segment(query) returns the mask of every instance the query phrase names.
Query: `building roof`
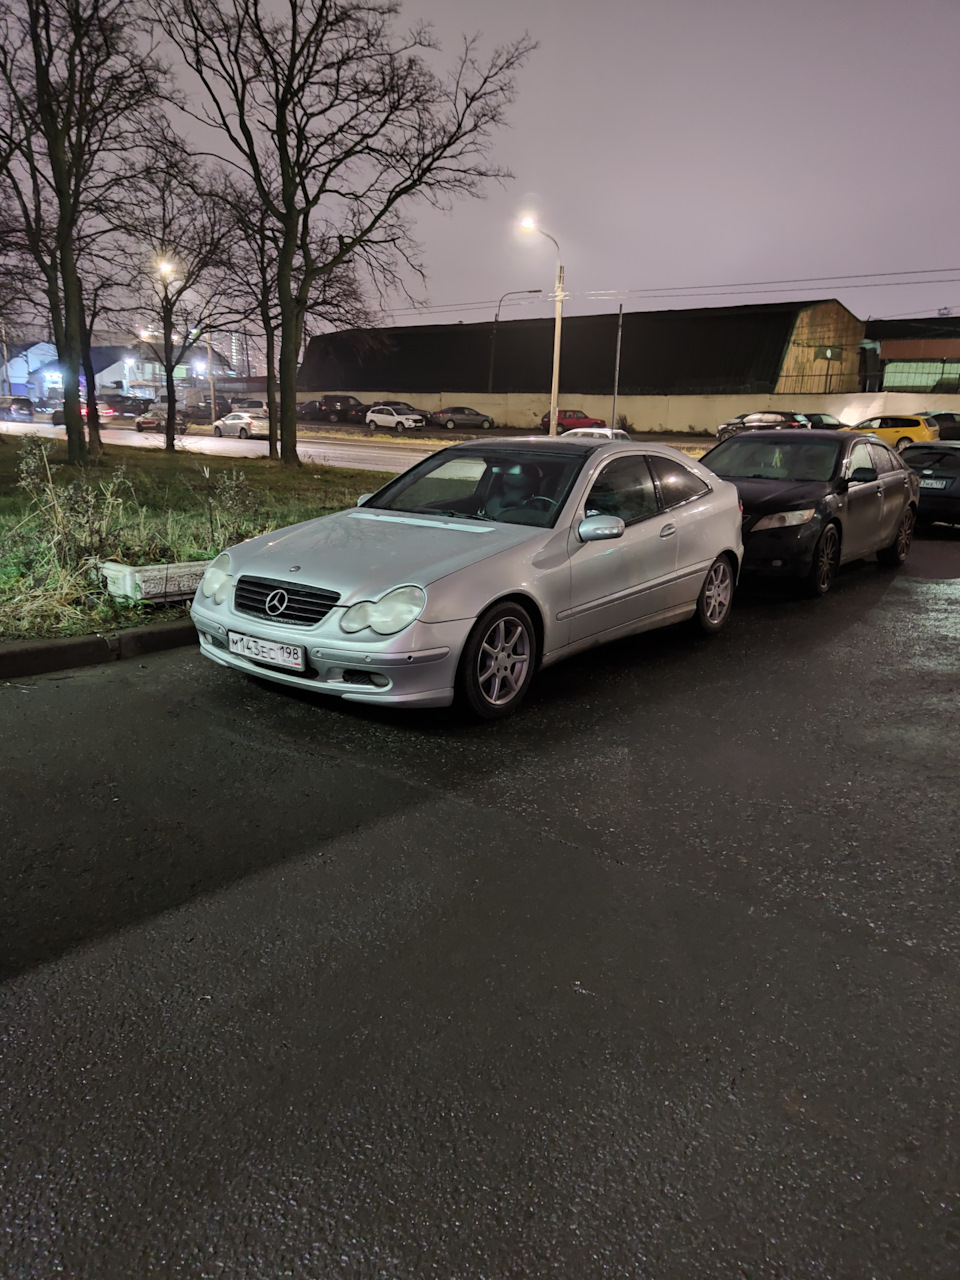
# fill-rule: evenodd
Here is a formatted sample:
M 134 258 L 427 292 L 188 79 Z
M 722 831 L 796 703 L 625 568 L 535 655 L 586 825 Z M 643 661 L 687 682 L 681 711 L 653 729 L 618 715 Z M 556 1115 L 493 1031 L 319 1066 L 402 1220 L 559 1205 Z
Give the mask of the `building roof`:
M 623 313 L 620 394 L 772 393 L 799 314 L 819 304 L 818 300 L 727 307 Z M 467 324 L 407 326 L 372 330 L 352 330 L 314 336 L 308 346 L 297 382 L 303 390 L 389 391 L 408 394 L 431 390 L 447 395 L 484 391 L 488 384 L 494 325 L 490 322 Z M 612 392 L 618 318 L 615 314 L 563 318 L 560 393 L 608 394 Z M 504 320 L 497 324 L 493 387 L 498 393 L 549 391 L 552 367 L 553 319 Z

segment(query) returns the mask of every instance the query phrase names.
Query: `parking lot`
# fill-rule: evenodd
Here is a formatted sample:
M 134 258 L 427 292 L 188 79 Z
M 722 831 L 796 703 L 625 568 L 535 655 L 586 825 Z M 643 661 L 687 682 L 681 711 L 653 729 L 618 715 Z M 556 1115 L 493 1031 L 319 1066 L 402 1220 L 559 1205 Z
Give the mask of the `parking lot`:
M 960 538 L 918 539 L 903 571 L 852 565 L 822 602 L 799 601 L 785 589 L 741 593 L 728 629 L 711 641 L 674 627 L 587 653 L 542 673 L 522 711 L 497 725 L 470 724 L 447 712 L 401 713 L 317 700 L 211 666 L 194 649 L 0 686 L 1 762 L 9 802 L 0 819 L 3 864 L 0 1123 L 7 1138 L 0 1211 L 5 1269 L 10 1275 L 387 1277 L 624 1276 L 676 1280 L 725 1277 L 953 1278 L 960 1241 L 954 1140 L 959 1052 L 956 710 Z

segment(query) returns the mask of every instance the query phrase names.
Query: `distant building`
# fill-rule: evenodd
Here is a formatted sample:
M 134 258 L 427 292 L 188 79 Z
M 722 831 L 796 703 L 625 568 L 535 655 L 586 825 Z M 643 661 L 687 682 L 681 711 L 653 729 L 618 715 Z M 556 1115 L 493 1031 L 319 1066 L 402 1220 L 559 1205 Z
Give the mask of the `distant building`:
M 0 350 L 0 383 L 3 394 L 20 395 L 35 399 L 41 398 L 40 381 L 37 375 L 41 367 L 56 356 L 56 348 L 52 343 L 43 341 L 26 342 L 6 342 L 6 365 L 3 364 L 3 354 Z
M 621 395 L 791 394 L 858 391 L 863 323 L 836 299 L 654 312 L 624 312 L 619 387 Z M 389 392 L 412 395 L 435 391 L 454 397 L 486 392 L 491 379 L 494 394 L 549 393 L 552 365 L 553 319 L 502 320 L 497 326 L 494 350 L 494 323 L 431 325 L 345 331 L 312 337 L 299 372 L 298 385 L 302 391 Z M 561 394 L 610 395 L 613 388 L 617 315 L 567 316 L 563 320 L 560 377 Z
M 960 316 L 938 316 L 907 319 L 868 321 L 865 326 L 864 360 L 864 390 L 904 391 L 955 394 L 960 392 Z

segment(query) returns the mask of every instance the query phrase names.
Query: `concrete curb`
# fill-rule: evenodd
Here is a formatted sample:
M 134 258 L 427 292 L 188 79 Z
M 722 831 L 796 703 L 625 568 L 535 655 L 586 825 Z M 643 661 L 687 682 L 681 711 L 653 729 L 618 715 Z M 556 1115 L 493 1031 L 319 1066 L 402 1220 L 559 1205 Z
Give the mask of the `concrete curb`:
M 169 622 L 161 622 L 106 635 L 92 635 L 0 643 L 0 678 L 25 677 L 141 656 L 149 653 L 197 643 L 197 632 L 190 618 Z

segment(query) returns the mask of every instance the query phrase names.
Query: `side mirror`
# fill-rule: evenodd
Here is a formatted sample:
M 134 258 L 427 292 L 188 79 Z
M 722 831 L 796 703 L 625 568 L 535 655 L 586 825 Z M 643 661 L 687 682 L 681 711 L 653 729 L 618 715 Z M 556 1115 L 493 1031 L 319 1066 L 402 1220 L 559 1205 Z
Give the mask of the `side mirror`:
M 624 521 L 618 517 L 605 515 L 586 516 L 578 525 L 578 536 L 582 542 L 600 541 L 617 539 L 623 536 L 626 527 Z
M 363 505 L 374 495 L 371 493 L 365 493 L 360 496 L 357 500 L 356 504 L 358 507 Z
M 871 467 L 858 467 L 850 474 L 850 483 L 862 483 L 875 482 L 878 478 L 878 474 L 875 468 Z

